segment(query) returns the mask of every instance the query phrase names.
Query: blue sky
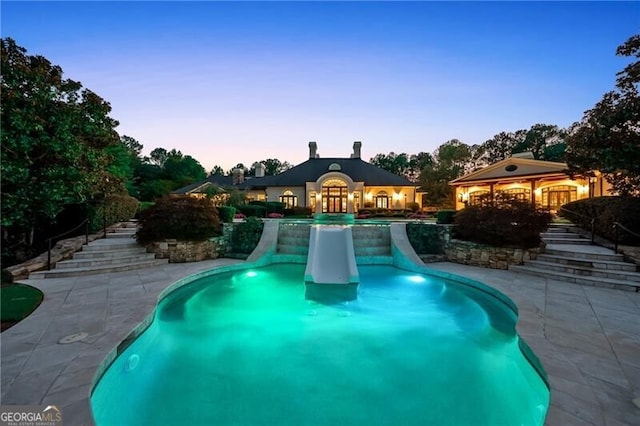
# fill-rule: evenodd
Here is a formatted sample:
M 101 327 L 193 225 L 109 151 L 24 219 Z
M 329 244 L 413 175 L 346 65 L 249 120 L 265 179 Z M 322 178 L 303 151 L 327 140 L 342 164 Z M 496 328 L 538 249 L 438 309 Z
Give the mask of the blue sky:
M 246 165 L 270 157 L 296 164 L 308 158 L 308 141 L 316 141 L 322 157 L 348 157 L 354 140 L 363 141 L 362 156 L 367 160 L 378 153 L 431 151 L 454 137 L 468 144 L 479 144 L 502 131 L 515 131 L 540 122 L 568 127 L 615 85 L 615 76 L 630 60 L 615 56 L 615 48 L 640 29 L 640 2 L 179 2 L 1 2 L 2 37 L 12 37 L 31 54 L 41 54 L 64 69 L 66 77 L 76 79 L 111 103 L 120 134 L 132 136 L 144 145 L 144 155 L 157 147 L 174 148 L 197 159 L 208 171 L 216 164 L 227 170 L 240 161 Z

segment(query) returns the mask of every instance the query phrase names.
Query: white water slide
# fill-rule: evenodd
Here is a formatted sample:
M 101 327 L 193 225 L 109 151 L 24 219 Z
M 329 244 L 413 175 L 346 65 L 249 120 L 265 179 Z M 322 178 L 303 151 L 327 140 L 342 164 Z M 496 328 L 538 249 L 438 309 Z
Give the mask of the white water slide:
M 356 262 L 351 227 L 342 225 L 312 225 L 310 234 L 309 250 L 304 281 L 323 284 L 347 284 L 359 282 L 359 275 Z

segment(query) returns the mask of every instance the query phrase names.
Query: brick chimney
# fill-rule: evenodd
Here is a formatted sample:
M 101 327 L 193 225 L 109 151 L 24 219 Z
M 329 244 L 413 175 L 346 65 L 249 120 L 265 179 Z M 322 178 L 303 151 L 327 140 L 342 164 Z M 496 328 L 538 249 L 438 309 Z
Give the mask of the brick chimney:
M 310 141 L 308 147 L 309 145 L 309 159 L 313 159 L 317 157 L 317 146 L 316 142 L 312 141 Z
M 362 143 L 359 141 L 355 141 L 353 145 L 353 152 L 351 156 L 351 158 L 361 158 L 361 149 Z

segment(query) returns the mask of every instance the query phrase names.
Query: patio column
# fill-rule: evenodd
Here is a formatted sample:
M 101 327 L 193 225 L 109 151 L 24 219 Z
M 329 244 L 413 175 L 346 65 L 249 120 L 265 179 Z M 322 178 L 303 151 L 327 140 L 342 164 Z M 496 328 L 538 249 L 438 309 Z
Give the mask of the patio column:
M 490 195 L 491 205 L 494 205 L 495 200 L 494 197 L 494 183 L 491 183 L 490 186 Z
M 536 199 L 535 195 L 536 183 L 535 179 L 531 179 L 530 184 L 531 198 L 531 202 L 534 207 L 536 204 Z

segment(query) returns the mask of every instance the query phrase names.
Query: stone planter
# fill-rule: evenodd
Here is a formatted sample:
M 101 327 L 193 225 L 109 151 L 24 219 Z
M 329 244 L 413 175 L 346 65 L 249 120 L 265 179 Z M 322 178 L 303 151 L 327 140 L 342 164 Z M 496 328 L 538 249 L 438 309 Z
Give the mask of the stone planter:
M 157 259 L 169 259 L 169 263 L 174 263 L 195 262 L 210 259 L 216 259 L 225 253 L 220 253 L 221 245 L 215 238 L 208 241 L 201 241 L 197 242 L 191 241 L 181 241 L 170 239 L 162 241 L 151 243 L 146 247 L 147 252 L 154 252 Z
M 475 266 L 480 266 L 492 269 L 508 269 L 508 265 L 520 265 L 529 260 L 535 260 L 542 249 L 537 247 L 528 249 L 512 248 L 494 247 L 466 241 L 452 239 L 445 245 L 445 255 L 447 260 L 452 262 Z

